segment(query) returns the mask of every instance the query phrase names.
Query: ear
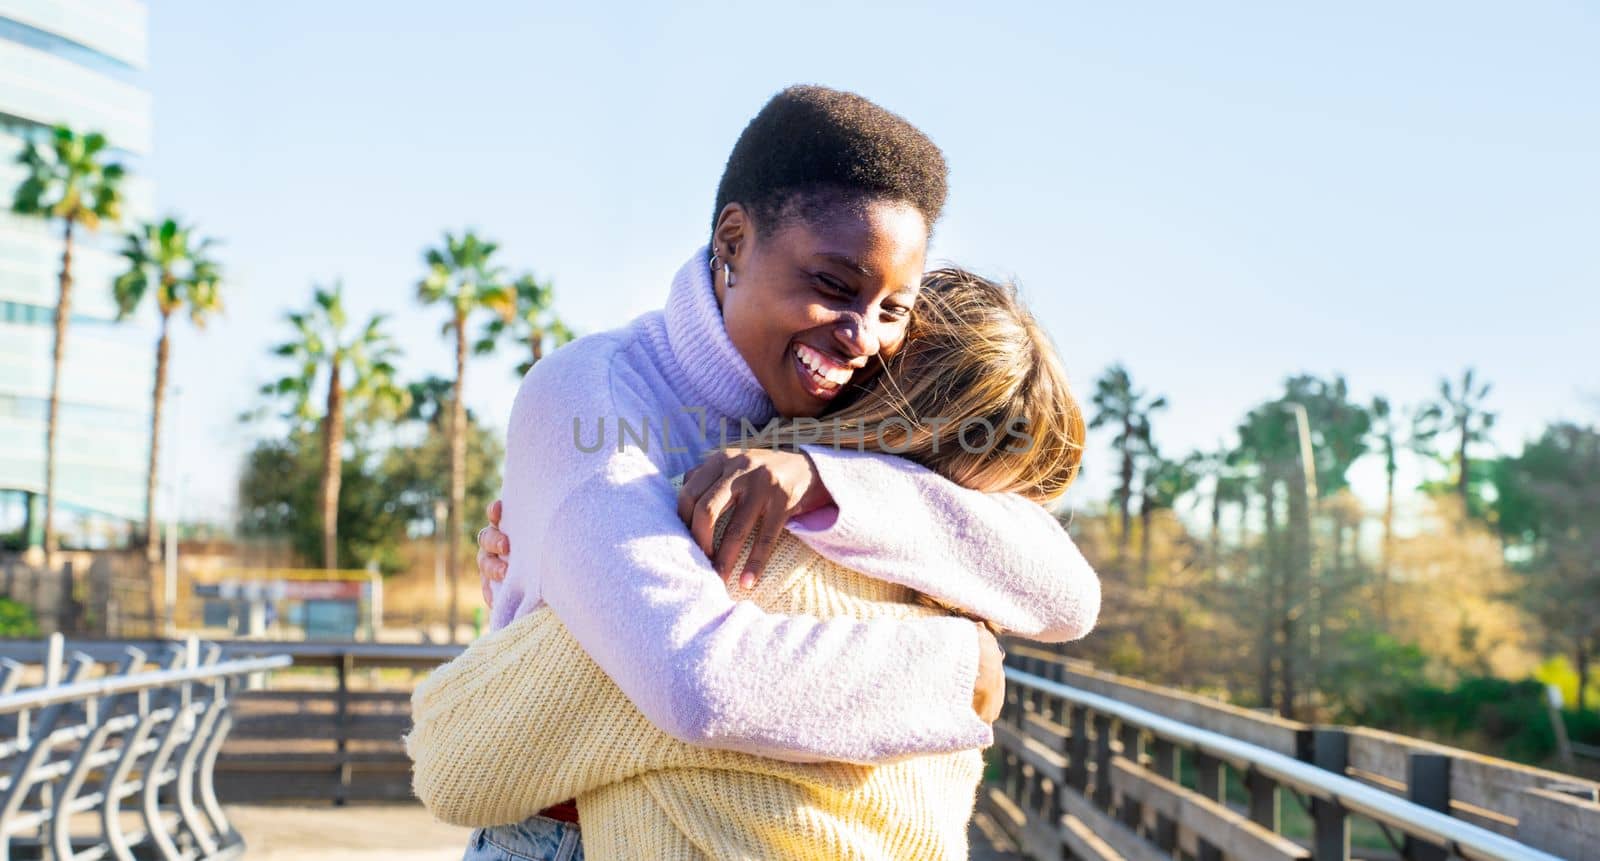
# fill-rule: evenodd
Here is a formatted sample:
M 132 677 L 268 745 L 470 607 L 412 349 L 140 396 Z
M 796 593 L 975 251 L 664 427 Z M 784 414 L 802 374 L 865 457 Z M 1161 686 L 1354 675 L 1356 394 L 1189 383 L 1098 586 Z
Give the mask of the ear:
M 721 258 L 737 268 L 748 252 L 748 246 L 754 235 L 754 227 L 748 212 L 739 203 L 730 202 L 723 209 L 719 215 L 713 235 L 714 249 L 719 252 Z

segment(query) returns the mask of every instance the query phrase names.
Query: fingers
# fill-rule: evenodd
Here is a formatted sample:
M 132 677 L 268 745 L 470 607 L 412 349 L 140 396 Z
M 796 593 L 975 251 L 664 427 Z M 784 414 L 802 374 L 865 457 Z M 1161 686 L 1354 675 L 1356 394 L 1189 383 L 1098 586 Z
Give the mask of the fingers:
M 498 582 L 504 579 L 508 570 L 508 566 L 505 560 L 480 548 L 476 558 L 477 567 L 481 579 L 487 582 L 491 581 Z
M 741 496 L 733 505 L 728 525 L 723 533 L 712 561 L 719 576 L 732 587 L 734 581 L 735 567 L 747 539 L 761 518 L 762 512 L 755 500 Z
M 1004 699 L 1004 684 L 1000 683 L 997 688 L 997 693 L 988 703 L 980 717 L 983 722 L 992 724 L 1000 717 L 1001 709 Z
M 481 530 L 478 535 L 478 545 L 481 552 L 494 556 L 504 556 L 510 553 L 509 538 L 496 527 L 491 525 Z
M 714 552 L 713 542 L 716 522 L 727 508 L 734 503 L 734 482 L 730 479 L 720 479 L 694 503 L 690 521 L 690 533 L 695 542 L 710 559 Z
M 488 520 L 492 526 L 498 527 L 500 523 L 503 509 L 502 502 L 500 499 L 496 499 L 489 504 L 487 511 Z
M 482 595 L 486 607 L 492 610 L 493 604 L 493 594 L 490 582 L 486 579 L 480 579 Z
M 774 498 L 769 502 L 756 530 L 749 555 L 740 578 L 740 585 L 746 589 L 754 588 L 774 551 L 781 534 L 786 525 L 785 516 L 785 507 L 781 500 Z
M 999 647 L 997 638 L 982 624 L 977 624 L 979 632 L 979 672 L 974 695 L 974 710 L 983 721 L 992 723 L 998 716 L 1004 701 L 1005 683 L 1003 668 L 1003 654 Z
M 680 519 L 686 526 L 691 525 L 695 503 L 701 498 L 722 475 L 722 458 L 714 451 L 707 459 L 686 473 L 677 498 L 677 512 Z

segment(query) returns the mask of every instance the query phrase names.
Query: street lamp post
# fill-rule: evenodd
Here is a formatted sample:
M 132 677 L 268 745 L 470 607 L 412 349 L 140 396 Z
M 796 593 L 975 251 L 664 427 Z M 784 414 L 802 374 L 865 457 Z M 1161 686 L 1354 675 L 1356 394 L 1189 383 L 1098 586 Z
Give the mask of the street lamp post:
M 167 637 L 175 636 L 175 608 L 177 592 L 178 562 L 178 529 L 182 499 L 181 480 L 179 474 L 178 456 L 168 457 L 169 464 L 169 509 L 167 513 L 165 563 L 164 569 L 162 630 Z M 174 387 L 172 391 L 172 404 L 173 418 L 170 426 L 168 451 L 179 454 L 182 395 L 182 387 Z
M 1283 407 L 1293 412 L 1296 420 L 1301 463 L 1305 478 L 1306 497 L 1308 511 L 1312 510 L 1317 494 L 1315 463 L 1308 414 L 1304 405 L 1298 402 L 1288 401 L 1282 403 Z

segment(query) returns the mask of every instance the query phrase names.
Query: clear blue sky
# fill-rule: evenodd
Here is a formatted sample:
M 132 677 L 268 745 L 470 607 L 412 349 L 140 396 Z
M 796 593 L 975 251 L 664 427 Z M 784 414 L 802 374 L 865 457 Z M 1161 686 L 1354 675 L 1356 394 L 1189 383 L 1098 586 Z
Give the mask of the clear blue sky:
M 181 330 L 175 349 L 188 517 L 225 517 L 247 431 L 233 420 L 274 368 L 265 350 L 283 331 L 281 312 L 306 302 L 311 282 L 342 277 L 357 309 L 390 311 L 412 373 L 449 372 L 438 312 L 413 303 L 421 249 L 446 229 L 473 226 L 502 243 L 507 263 L 555 279 L 561 312 L 584 332 L 613 327 L 662 302 L 670 275 L 705 235 L 715 183 L 736 134 L 770 94 L 791 82 L 815 82 L 855 90 L 907 116 L 942 145 L 952 169 L 951 199 L 932 256 L 1017 280 L 1054 336 L 1081 396 L 1108 362 L 1124 360 L 1140 383 L 1172 400 L 1156 436 L 1171 453 L 1222 441 L 1246 409 L 1275 393 L 1291 372 L 1346 373 L 1356 393 L 1415 402 L 1469 363 L 1495 384 L 1499 447 L 1512 450 L 1550 418 L 1600 415 L 1600 81 L 1600 12 L 1579 2 L 1266 4 L 970 4 L 635 4 L 209 2 L 162 0 L 151 4 L 151 86 L 156 100 L 154 174 L 160 203 L 226 240 L 222 255 L 233 277 L 228 317 L 202 336 Z M 468 404 L 501 426 L 515 388 L 510 354 L 470 367 Z M 1084 495 L 1110 486 L 1104 448 L 1092 452 Z

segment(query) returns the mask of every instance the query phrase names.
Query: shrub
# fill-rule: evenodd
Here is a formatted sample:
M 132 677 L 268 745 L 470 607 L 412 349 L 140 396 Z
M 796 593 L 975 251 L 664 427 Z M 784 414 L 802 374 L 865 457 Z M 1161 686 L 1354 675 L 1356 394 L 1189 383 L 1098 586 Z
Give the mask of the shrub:
M 9 598 L 0 597 L 0 638 L 25 638 L 40 636 L 40 631 L 33 610 L 28 606 Z

